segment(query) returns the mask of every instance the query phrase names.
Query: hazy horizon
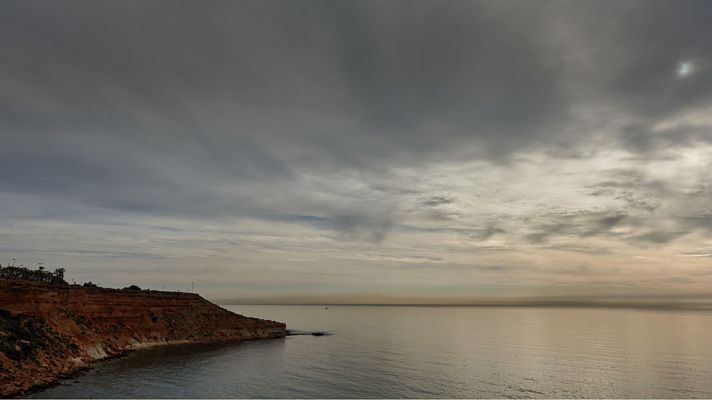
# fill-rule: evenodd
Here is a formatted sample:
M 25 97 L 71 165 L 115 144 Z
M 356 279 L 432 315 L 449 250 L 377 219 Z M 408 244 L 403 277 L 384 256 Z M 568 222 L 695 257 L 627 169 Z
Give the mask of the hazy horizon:
M 215 301 L 346 303 L 497 303 L 636 304 L 677 307 L 680 303 L 706 304 L 712 300 L 712 73 L 712 1 L 398 1 L 158 1 L 66 0 L 61 2 L 0 0 L 0 264 L 13 257 L 26 266 L 67 266 L 67 279 L 118 288 L 134 284 L 146 289 L 191 290 Z
M 329 299 L 299 298 L 289 298 L 285 300 L 278 298 L 244 300 L 244 299 L 217 301 L 215 302 L 222 306 L 259 305 L 264 306 L 304 306 L 327 307 L 341 306 L 408 307 L 471 307 L 514 308 L 582 308 L 623 309 L 656 310 L 661 311 L 712 311 L 712 298 L 706 298 L 700 301 L 679 298 L 663 300 L 655 298 L 642 300 L 629 299 L 583 298 L 558 299 L 538 298 L 499 300 L 490 298 L 474 300 L 463 299 L 458 302 L 441 299 L 414 299 L 388 300 L 379 299 L 357 300 L 350 301 L 348 297 L 339 296 L 335 302 L 323 301 Z
M 712 296 L 708 293 L 669 293 L 665 296 L 658 293 L 635 295 L 609 295 L 549 296 L 543 295 L 527 296 L 500 296 L 478 297 L 457 296 L 433 298 L 429 297 L 397 297 L 385 295 L 360 295 L 338 294 L 330 296 L 318 296 L 298 295 L 277 297 L 273 296 L 260 298 L 242 298 L 238 297 L 214 298 L 210 300 L 222 305 L 303 305 L 326 306 L 342 305 L 355 306 L 462 306 L 505 307 L 594 307 L 617 308 L 636 308 L 702 311 L 712 310 Z

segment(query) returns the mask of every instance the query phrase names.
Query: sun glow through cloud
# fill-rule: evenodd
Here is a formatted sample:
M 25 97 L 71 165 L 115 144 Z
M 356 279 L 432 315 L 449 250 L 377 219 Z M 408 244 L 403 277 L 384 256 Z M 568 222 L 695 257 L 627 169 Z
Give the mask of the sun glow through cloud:
M 678 77 L 682 78 L 686 78 L 692 75 L 695 71 L 695 65 L 690 61 L 680 61 L 682 62 L 678 62 L 676 69 L 676 73 Z

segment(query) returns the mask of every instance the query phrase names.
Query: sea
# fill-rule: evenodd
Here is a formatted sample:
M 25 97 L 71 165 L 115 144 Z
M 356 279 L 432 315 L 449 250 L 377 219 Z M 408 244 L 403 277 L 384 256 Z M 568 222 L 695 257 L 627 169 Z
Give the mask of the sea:
M 712 398 L 712 312 L 640 309 L 431 306 L 286 306 L 236 305 L 224 307 L 240 314 L 286 322 L 289 329 L 308 332 L 325 330 L 329 335 L 321 336 L 301 335 L 278 339 L 233 343 L 169 346 L 137 352 L 125 357 L 98 363 L 91 369 L 56 386 L 33 394 L 33 398 Z

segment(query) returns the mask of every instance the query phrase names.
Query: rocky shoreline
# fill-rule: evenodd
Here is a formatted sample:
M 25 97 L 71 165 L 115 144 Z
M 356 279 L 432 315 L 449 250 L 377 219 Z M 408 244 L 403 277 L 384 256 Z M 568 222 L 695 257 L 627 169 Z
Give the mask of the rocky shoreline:
M 93 287 L 64 286 L 15 281 L 0 281 L 0 397 L 19 396 L 53 384 L 86 368 L 93 362 L 122 355 L 143 348 L 161 345 L 280 338 L 288 334 L 283 323 L 238 315 L 209 302 L 196 294 L 175 292 L 109 289 Z

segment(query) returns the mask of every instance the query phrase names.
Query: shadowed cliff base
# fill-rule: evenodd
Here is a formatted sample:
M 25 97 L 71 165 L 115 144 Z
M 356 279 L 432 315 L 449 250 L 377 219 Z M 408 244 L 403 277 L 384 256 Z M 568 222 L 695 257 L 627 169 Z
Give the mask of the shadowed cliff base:
M 160 345 L 278 338 L 286 336 L 286 327 L 284 323 L 247 317 L 227 311 L 195 294 L 174 292 L 109 289 L 94 287 L 62 286 L 32 282 L 0 281 L 0 377 L 0 397 L 16 396 L 38 387 L 54 384 L 61 378 L 85 368 L 92 362 L 123 354 L 129 351 Z

